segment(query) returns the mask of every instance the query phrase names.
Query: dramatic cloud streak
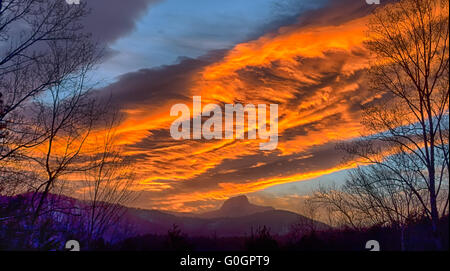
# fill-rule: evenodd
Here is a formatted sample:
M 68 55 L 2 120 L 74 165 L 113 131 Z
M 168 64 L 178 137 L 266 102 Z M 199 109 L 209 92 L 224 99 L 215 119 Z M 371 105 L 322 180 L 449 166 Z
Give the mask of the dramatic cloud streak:
M 234 195 L 254 192 L 274 185 L 304 180 L 353 166 L 353 164 L 340 165 L 341 157 L 334 147 L 337 141 L 359 136 L 361 105 L 376 99 L 366 88 L 364 72 L 368 65 L 368 55 L 363 46 L 366 18 L 369 8 L 361 1 L 344 1 L 302 16 L 297 24 L 281 28 L 276 32 L 266 34 L 255 40 L 238 45 L 226 52 L 218 51 L 197 59 L 182 59 L 178 64 L 140 71 L 124 75 L 115 83 L 103 89 L 101 93 L 112 93 L 114 101 L 121 106 L 125 118 L 118 128 L 121 144 L 125 147 L 127 155 L 133 157 L 140 181 L 137 190 L 144 190 L 138 206 L 185 211 L 196 211 L 213 207 L 219 201 Z M 208 103 L 223 104 L 228 103 L 279 104 L 279 147 L 273 151 L 259 151 L 259 140 L 231 140 L 195 141 L 189 140 L 175 141 L 170 137 L 169 128 L 174 118 L 169 115 L 171 106 L 176 103 L 192 104 L 192 96 L 200 95 L 204 106 Z

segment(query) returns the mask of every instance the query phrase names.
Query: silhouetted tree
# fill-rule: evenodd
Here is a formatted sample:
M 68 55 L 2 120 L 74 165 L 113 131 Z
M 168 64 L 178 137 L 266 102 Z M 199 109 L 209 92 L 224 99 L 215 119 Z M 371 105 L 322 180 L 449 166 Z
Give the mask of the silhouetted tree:
M 130 162 L 119 147 L 115 144 L 116 136 L 116 132 L 115 128 L 118 122 L 117 115 L 112 113 L 106 120 L 104 131 L 92 138 L 90 144 L 93 147 L 92 154 L 88 156 L 87 162 L 89 169 L 85 171 L 85 180 L 83 183 L 83 195 L 88 205 L 86 216 L 84 218 L 86 222 L 87 232 L 87 237 L 89 241 L 95 240 L 103 236 L 109 228 L 119 222 L 125 211 L 124 205 L 132 200 L 136 194 L 131 189 L 135 179 L 134 172 L 130 166 Z
M 367 47 L 374 55 L 368 78 L 376 99 L 365 106 L 363 121 L 365 132 L 360 139 L 341 146 L 354 159 L 369 166 L 365 168 L 356 169 L 347 188 L 362 201 L 348 201 L 360 211 L 370 214 L 374 221 L 400 221 L 408 218 L 408 211 L 395 209 L 408 207 L 408 203 L 413 203 L 413 213 L 417 212 L 416 202 L 420 205 L 423 214 L 429 218 L 437 249 L 441 248 L 437 227 L 440 216 L 446 214 L 448 207 L 449 137 L 449 6 L 448 0 L 401 0 L 379 8 L 372 15 L 369 23 Z
M 92 42 L 89 34 L 84 32 L 81 21 L 87 14 L 86 2 L 79 5 L 68 5 L 64 1 L 54 0 L 45 1 L 35 0 L 12 0 L 5 1 L 0 11 L 0 38 L 2 49 L 0 53 L 0 91 L 3 95 L 4 104 L 2 106 L 1 121 L 6 123 L 6 132 L 0 144 L 0 166 L 2 178 L 0 188 L 4 193 L 13 194 L 20 192 L 36 191 L 35 219 L 39 214 L 46 197 L 55 184 L 56 180 L 66 172 L 79 154 L 85 138 L 92 127 L 98 109 L 88 94 L 87 74 L 99 60 L 101 53 L 96 44 Z

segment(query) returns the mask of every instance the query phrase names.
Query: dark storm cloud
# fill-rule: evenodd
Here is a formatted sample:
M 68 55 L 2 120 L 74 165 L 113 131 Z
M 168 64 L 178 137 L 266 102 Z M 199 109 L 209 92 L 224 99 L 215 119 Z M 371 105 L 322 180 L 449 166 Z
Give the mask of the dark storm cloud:
M 314 25 L 338 25 L 349 21 L 358 18 L 366 16 L 373 10 L 379 6 L 377 5 L 371 5 L 367 4 L 365 0 L 332 0 L 328 2 L 328 5 L 322 8 L 308 12 L 302 15 L 299 19 L 299 26 Z
M 120 37 L 129 33 L 133 30 L 138 19 L 145 14 L 151 4 L 155 4 L 161 0 L 134 0 L 130 1 L 122 0 L 85 0 L 91 12 L 84 20 L 84 24 L 88 32 L 92 33 L 95 40 L 108 43 L 114 41 Z
M 365 0 L 322 0 L 307 2 L 300 0 L 278 0 L 280 1 L 275 1 L 273 11 L 274 15 L 274 19 L 260 28 L 252 37 L 266 33 L 279 31 L 280 27 L 292 25 L 298 25 L 299 27 L 323 25 L 338 25 L 354 19 L 362 17 L 367 15 L 377 7 L 377 5 L 368 5 Z M 386 0 L 381 4 L 384 4 L 391 1 Z
M 196 59 L 186 58 L 180 58 L 178 63 L 150 69 L 142 69 L 138 71 L 125 74 L 119 77 L 118 81 L 98 90 L 98 94 L 105 97 L 111 96 L 113 105 L 123 109 L 132 109 L 144 105 L 148 108 L 157 107 L 169 100 L 188 100 L 193 98 L 188 96 L 188 89 L 191 84 L 193 75 L 198 72 L 207 65 L 212 63 L 223 57 L 224 51 L 213 51 L 206 55 Z

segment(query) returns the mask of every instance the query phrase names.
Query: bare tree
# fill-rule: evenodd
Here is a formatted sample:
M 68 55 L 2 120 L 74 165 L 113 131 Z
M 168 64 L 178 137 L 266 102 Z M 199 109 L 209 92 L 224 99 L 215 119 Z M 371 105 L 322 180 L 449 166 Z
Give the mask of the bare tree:
M 3 137 L 0 147 L 0 162 L 9 159 L 15 160 L 19 159 L 21 150 L 35 147 L 48 139 L 49 134 L 41 134 L 42 130 L 31 121 L 33 100 L 37 96 L 46 96 L 51 89 L 57 87 L 67 80 L 73 80 L 73 74 L 79 74 L 91 60 L 92 52 L 96 50 L 96 45 L 90 41 L 90 36 L 83 32 L 81 21 L 87 13 L 86 4 L 74 5 L 67 5 L 64 1 L 54 0 L 4 0 L 0 9 L 0 92 L 3 96 L 4 103 L 0 117 L 0 121 L 4 123 L 6 131 L 2 131 Z
M 86 142 L 99 118 L 104 112 L 98 102 L 91 98 L 88 91 L 85 90 L 84 81 L 85 74 L 88 70 L 82 70 L 82 74 L 76 75 L 67 84 L 61 84 L 49 90 L 51 97 L 43 97 L 34 101 L 35 109 L 35 125 L 40 127 L 41 133 L 46 135 L 46 140 L 23 155 L 27 159 L 32 161 L 35 165 L 33 171 L 39 173 L 41 178 L 37 179 L 36 185 L 34 189 L 33 204 L 35 199 L 38 199 L 35 209 L 35 220 L 39 215 L 46 198 L 51 189 L 55 187 L 57 181 L 63 181 L 62 176 L 72 175 L 78 173 L 80 174 L 90 168 L 90 165 L 83 163 L 83 155 L 87 150 Z
M 84 144 L 91 131 L 100 112 L 97 104 L 90 96 L 87 75 L 101 57 L 101 50 L 91 40 L 90 35 L 83 30 L 82 20 L 87 14 L 86 3 L 71 5 L 59 0 L 5 0 L 0 8 L 0 89 L 4 102 L 0 118 L 5 127 L 2 131 L 2 141 L 0 145 L 0 166 L 5 177 L 1 179 L 3 191 L 19 192 L 34 191 L 33 203 L 36 199 L 34 220 L 38 217 L 49 192 L 63 175 L 83 170 L 77 163 L 82 152 Z
M 298 214 L 302 215 L 297 222 L 291 225 L 291 237 L 295 240 L 299 240 L 302 236 L 314 233 L 320 229 L 317 221 L 321 215 L 320 211 L 320 207 L 317 203 L 313 197 L 309 197 L 303 200 L 302 200 L 300 208 Z
M 323 188 L 315 194 L 314 200 L 323 203 L 333 211 L 335 215 L 337 214 L 344 217 L 347 224 L 356 229 L 360 228 L 369 227 L 376 225 L 381 226 L 387 226 L 396 229 L 400 232 L 400 242 L 402 250 L 405 250 L 405 231 L 409 224 L 420 219 L 424 216 L 424 210 L 421 203 L 411 190 L 408 185 L 395 179 L 395 176 L 391 176 L 389 171 L 385 170 L 383 166 L 375 164 L 367 167 L 359 167 L 351 172 L 349 177 L 343 186 L 338 188 L 326 189 Z M 424 199 L 427 195 L 427 190 L 425 187 L 419 190 L 416 185 L 416 188 Z M 416 183 L 413 179 L 409 183 Z
M 328 217 L 328 223 L 330 226 L 341 227 L 345 228 L 349 227 L 353 229 L 359 229 L 365 226 L 364 219 L 360 216 L 359 212 L 351 203 L 347 194 L 334 184 L 329 187 L 320 187 L 314 194 L 311 200 L 315 203 L 315 205 L 326 213 Z
M 377 9 L 371 17 L 369 25 L 369 37 L 366 47 L 375 55 L 369 75 L 372 89 L 381 99 L 365 106 L 363 122 L 366 132 L 361 139 L 341 146 L 352 158 L 372 166 L 366 169 L 359 169 L 355 171 L 347 188 L 352 196 L 357 195 L 358 199 L 352 198 L 351 205 L 361 205 L 356 209 L 369 213 L 378 221 L 401 221 L 418 212 L 417 205 L 421 208 L 423 214 L 430 219 L 432 230 L 437 248 L 441 248 L 437 227 L 440 215 L 446 213 L 448 202 L 448 190 L 443 205 L 438 202 L 448 185 L 449 159 L 448 145 L 449 131 L 448 123 L 449 119 L 449 4 L 447 0 L 401 0 Z M 413 210 L 401 210 L 398 208 L 409 208 L 414 203 Z
M 115 129 L 117 122 L 116 114 L 112 114 L 112 117 L 108 118 L 105 128 L 105 132 L 95 137 L 92 146 L 99 146 L 91 152 L 94 153 L 88 157 L 87 163 L 90 165 L 90 169 L 85 172 L 85 180 L 82 188 L 83 192 L 84 198 L 88 203 L 87 214 L 85 218 L 87 226 L 87 237 L 89 242 L 97 240 L 101 237 L 114 225 L 120 220 L 125 211 L 124 205 L 130 202 L 136 194 L 131 190 L 135 180 L 130 161 L 116 144 L 116 131 Z
M 31 210 L 27 208 L 22 215 L 27 217 L 31 215 L 32 225 L 36 225 L 39 217 L 59 211 L 70 217 L 75 210 L 78 217 L 86 211 L 88 215 L 81 218 L 81 223 L 87 224 L 89 240 L 98 238 L 113 224 L 118 220 L 123 212 L 122 205 L 132 198 L 129 188 L 134 180 L 127 160 L 115 143 L 114 126 L 117 120 L 108 115 L 108 106 L 101 100 L 96 100 L 89 81 L 89 74 L 101 58 L 102 52 L 83 29 L 82 20 L 87 14 L 86 2 L 79 5 L 70 5 L 60 0 L 4 0 L 0 9 L 0 92 L 2 97 L 0 107 L 0 194 L 32 191 Z M 87 210 L 80 210 L 79 206 L 69 206 L 69 209 L 59 210 L 57 194 L 67 189 L 67 178 L 85 179 L 84 193 L 89 202 Z M 110 126 L 103 135 L 104 124 L 105 116 Z

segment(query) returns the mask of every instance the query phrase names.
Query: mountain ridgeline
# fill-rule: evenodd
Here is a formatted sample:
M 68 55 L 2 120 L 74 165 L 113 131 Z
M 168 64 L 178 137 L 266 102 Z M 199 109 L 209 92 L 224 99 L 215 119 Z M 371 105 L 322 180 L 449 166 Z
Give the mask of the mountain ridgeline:
M 186 214 L 168 213 L 160 211 L 129 208 L 126 213 L 123 223 L 127 223 L 134 226 L 133 230 L 138 234 L 166 234 L 170 228 L 176 225 L 184 232 L 192 236 L 209 236 L 213 235 L 222 237 L 241 236 L 246 236 L 250 235 L 252 230 L 264 227 L 268 228 L 272 234 L 281 235 L 288 234 L 292 225 L 297 223 L 310 224 L 314 224 L 316 229 L 326 229 L 330 227 L 320 222 L 311 220 L 296 213 L 282 210 L 278 210 L 268 206 L 261 206 L 250 203 L 247 197 L 243 195 L 226 200 L 221 207 L 217 210 L 199 214 Z
M 325 224 L 310 219 L 293 212 L 278 210 L 269 206 L 261 206 L 250 203 L 246 196 L 238 196 L 226 200 L 219 209 L 203 213 L 180 213 L 155 210 L 133 208 L 121 206 L 122 218 L 109 228 L 101 237 L 108 242 L 121 240 L 135 236 L 152 235 L 165 235 L 176 226 L 183 234 L 194 237 L 248 237 L 254 232 L 265 227 L 271 234 L 280 236 L 289 234 L 294 224 L 313 225 L 316 230 L 325 230 L 331 228 Z M 64 233 L 70 228 L 70 234 L 77 236 L 84 233 L 88 224 L 85 220 L 90 214 L 91 202 L 60 195 L 49 194 L 43 206 L 45 210 L 50 210 L 39 218 L 43 221 L 53 221 L 51 228 L 56 232 L 61 231 L 62 233 L 51 238 L 65 240 Z M 33 198 L 31 193 L 9 197 L 0 197 L 0 213 L 4 213 L 4 217 L 16 217 L 19 212 L 31 212 L 26 207 Z M 16 232 L 25 232 L 29 227 L 25 222 L 17 226 Z M 101 208 L 106 208 L 110 204 L 102 202 Z M 61 212 L 57 210 L 72 210 L 69 212 L 65 211 Z M 74 216 L 68 213 L 79 214 Z

